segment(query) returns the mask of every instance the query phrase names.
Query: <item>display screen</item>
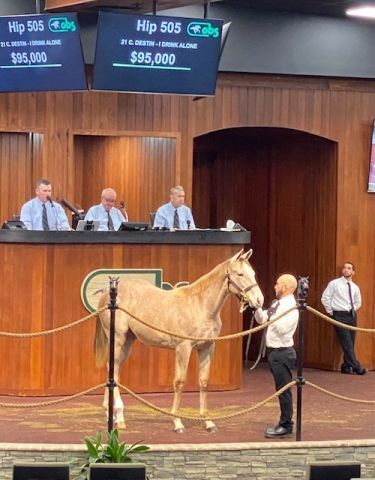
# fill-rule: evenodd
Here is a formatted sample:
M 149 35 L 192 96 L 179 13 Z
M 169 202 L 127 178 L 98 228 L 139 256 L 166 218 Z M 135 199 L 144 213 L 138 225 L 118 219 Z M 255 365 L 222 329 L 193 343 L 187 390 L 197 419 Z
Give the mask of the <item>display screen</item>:
M 371 142 L 370 157 L 370 168 L 369 177 L 368 192 L 375 192 L 375 119 L 373 123 Z
M 68 13 L 51 15 L 33 15 L 0 17 L 0 92 L 64 91 L 69 90 L 83 90 L 87 89 L 84 64 L 78 23 L 76 14 Z
M 221 43 L 222 20 L 181 18 L 158 16 L 140 16 L 101 12 L 99 19 L 92 89 L 137 92 L 164 93 L 195 95 L 214 95 Z

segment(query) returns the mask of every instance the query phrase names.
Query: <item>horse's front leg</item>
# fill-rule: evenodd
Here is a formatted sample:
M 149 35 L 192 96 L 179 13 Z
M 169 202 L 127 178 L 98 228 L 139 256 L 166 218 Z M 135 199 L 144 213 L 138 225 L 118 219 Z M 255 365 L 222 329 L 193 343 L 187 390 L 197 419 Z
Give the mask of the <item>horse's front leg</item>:
M 208 412 L 207 395 L 207 391 L 210 371 L 210 367 L 212 358 L 215 348 L 215 344 L 213 343 L 207 347 L 203 349 L 198 351 L 199 361 L 199 374 L 200 396 L 200 414 L 202 417 L 206 417 Z M 216 432 L 217 428 L 212 420 L 205 420 L 205 427 L 207 431 L 212 432 Z
M 128 331 L 125 341 L 122 346 L 122 339 L 116 344 L 115 349 L 114 379 L 117 385 L 119 381 L 119 373 L 121 365 L 125 362 L 129 355 L 133 344 L 136 338 L 132 332 Z M 125 420 L 124 415 L 124 406 L 123 402 L 121 398 L 119 387 L 116 386 L 114 390 L 114 422 L 117 428 L 122 429 L 126 428 Z
M 114 368 L 114 380 L 117 385 L 119 381 L 119 371 L 121 366 L 127 358 L 131 350 L 132 345 L 135 339 L 135 335 L 131 332 L 129 330 L 126 336 L 116 334 L 115 343 Z M 120 391 L 118 387 L 114 387 L 114 394 L 113 417 L 113 422 L 117 428 L 125 428 L 124 410 L 124 406 L 120 395 Z M 108 419 L 108 401 L 109 393 L 107 387 L 105 390 L 105 397 L 103 405 L 107 413 L 107 421 Z M 107 367 L 108 369 L 108 362 Z
M 174 390 L 174 396 L 173 403 L 171 411 L 174 414 L 176 414 L 180 406 L 181 401 L 181 397 L 184 386 L 186 382 L 186 374 L 192 348 L 191 343 L 186 341 L 179 344 L 176 348 L 175 367 Z M 174 431 L 177 433 L 183 433 L 185 429 L 183 424 L 180 418 L 174 416 Z

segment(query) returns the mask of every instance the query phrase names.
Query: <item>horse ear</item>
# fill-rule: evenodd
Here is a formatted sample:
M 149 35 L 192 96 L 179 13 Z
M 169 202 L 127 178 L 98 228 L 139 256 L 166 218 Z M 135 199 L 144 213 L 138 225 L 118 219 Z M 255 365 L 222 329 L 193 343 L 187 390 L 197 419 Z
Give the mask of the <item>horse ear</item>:
M 235 262 L 235 261 L 239 260 L 239 259 L 243 253 L 244 251 L 244 249 L 241 250 L 241 251 L 236 254 L 230 259 L 231 263 Z
M 253 252 L 252 248 L 251 250 L 250 248 L 249 251 L 244 253 L 241 257 L 241 259 L 246 260 L 247 260 L 252 256 Z

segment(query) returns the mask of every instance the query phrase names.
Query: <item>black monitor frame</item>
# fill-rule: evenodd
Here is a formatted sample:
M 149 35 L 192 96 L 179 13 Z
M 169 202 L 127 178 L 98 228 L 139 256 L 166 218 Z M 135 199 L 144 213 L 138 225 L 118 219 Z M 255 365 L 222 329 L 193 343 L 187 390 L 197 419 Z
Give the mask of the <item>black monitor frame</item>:
M 143 463 L 130 462 L 132 463 L 115 464 L 117 463 L 96 464 L 92 464 L 89 469 L 89 480 L 146 480 L 146 467 Z
M 144 231 L 148 230 L 149 226 L 149 224 L 145 222 L 122 222 L 118 230 L 119 231 Z
M 361 464 L 356 462 L 332 462 L 326 462 L 316 463 L 310 464 L 307 476 L 307 480 L 325 480 L 331 478 L 337 480 L 349 480 L 356 477 L 359 478 L 361 475 Z
M 44 463 L 17 463 L 13 465 L 13 480 L 69 480 L 69 463 L 52 463 L 46 462 Z

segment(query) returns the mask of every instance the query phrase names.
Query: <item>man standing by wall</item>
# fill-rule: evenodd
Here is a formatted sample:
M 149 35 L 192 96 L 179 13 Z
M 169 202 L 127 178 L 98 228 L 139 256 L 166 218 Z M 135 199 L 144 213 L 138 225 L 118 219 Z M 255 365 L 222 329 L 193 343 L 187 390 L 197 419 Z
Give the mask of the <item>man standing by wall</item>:
M 332 280 L 324 291 L 321 300 L 326 312 L 336 320 L 344 324 L 353 326 L 357 326 L 357 311 L 361 306 L 361 295 L 359 287 L 351 280 L 355 272 L 355 266 L 350 262 L 345 262 L 342 271 L 342 277 Z M 367 369 L 363 368 L 356 357 L 354 349 L 356 332 L 351 330 L 335 327 L 336 333 L 343 352 L 343 362 L 341 366 L 341 373 L 363 375 L 367 373 Z

